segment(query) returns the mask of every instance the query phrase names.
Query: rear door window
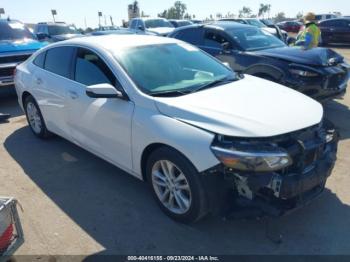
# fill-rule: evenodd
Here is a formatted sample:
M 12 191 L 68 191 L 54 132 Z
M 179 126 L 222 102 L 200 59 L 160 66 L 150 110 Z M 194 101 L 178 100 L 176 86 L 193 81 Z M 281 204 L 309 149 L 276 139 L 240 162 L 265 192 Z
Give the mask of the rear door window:
M 41 68 L 45 68 L 44 67 L 46 52 L 44 52 L 40 53 L 34 60 L 33 63 L 39 67 Z
M 46 54 L 45 64 L 44 68 L 49 71 L 56 74 L 67 78 L 71 78 L 71 69 L 72 59 L 75 49 L 74 47 L 67 47 L 63 46 L 65 47 L 59 47 L 53 48 L 48 50 Z

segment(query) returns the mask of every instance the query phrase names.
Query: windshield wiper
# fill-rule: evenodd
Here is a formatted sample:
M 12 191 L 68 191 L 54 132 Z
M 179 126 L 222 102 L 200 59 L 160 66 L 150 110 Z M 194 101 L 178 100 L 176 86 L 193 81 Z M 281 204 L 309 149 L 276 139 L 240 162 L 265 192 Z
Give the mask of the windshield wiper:
M 156 92 L 152 92 L 148 95 L 160 97 L 165 97 L 180 96 L 185 95 L 191 93 L 188 91 L 174 90 L 170 90 L 168 91 L 162 91 Z
M 225 77 L 226 78 L 215 80 L 213 81 L 203 85 L 196 89 L 191 92 L 194 93 L 203 90 L 207 89 L 220 85 L 232 82 L 240 79 L 239 77 L 235 78 L 231 78 Z

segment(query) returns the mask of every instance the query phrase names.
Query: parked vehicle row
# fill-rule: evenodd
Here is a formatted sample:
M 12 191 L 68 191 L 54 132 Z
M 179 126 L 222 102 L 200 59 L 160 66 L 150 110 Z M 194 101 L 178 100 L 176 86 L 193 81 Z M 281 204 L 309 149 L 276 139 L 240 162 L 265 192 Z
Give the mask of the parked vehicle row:
M 37 137 L 45 138 L 53 133 L 61 136 L 119 167 L 140 179 L 148 182 L 155 198 L 162 210 L 173 219 L 183 222 L 194 222 L 210 213 L 216 213 L 223 204 L 253 210 L 254 216 L 280 216 L 304 205 L 321 193 L 335 163 L 338 139 L 337 133 L 332 125 L 323 119 L 323 108 L 318 102 L 300 93 L 276 83 L 252 76 L 236 73 L 216 59 L 194 46 L 172 38 L 138 35 L 108 35 L 72 39 L 47 46 L 18 66 L 15 77 L 18 100 L 26 115 L 30 128 Z M 219 36 L 226 36 L 237 30 L 247 30 L 247 42 L 232 42 L 248 48 L 256 40 L 263 48 L 268 44 L 283 45 L 281 41 L 257 28 L 221 22 L 211 26 L 190 26 L 194 31 L 191 35 L 196 36 L 202 27 L 206 42 L 218 44 Z M 222 27 L 221 34 L 214 30 Z M 229 38 L 238 41 L 234 36 Z

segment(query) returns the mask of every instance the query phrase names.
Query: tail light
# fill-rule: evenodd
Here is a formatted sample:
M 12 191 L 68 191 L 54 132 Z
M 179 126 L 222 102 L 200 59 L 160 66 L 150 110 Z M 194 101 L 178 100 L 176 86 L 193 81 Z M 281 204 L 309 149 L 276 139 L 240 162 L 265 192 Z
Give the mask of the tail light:
M 0 198 L 0 261 L 2 256 L 7 256 L 12 255 L 15 250 L 23 243 L 23 233 L 19 219 L 17 210 L 16 205 L 17 207 L 17 201 L 12 198 Z

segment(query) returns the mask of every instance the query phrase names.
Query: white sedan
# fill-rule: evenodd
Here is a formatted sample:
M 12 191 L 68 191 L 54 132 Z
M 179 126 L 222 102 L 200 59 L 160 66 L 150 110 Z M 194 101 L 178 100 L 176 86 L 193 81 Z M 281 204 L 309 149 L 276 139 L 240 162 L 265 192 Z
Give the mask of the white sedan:
M 301 161 L 306 161 L 306 151 L 296 153 L 289 150 L 288 138 L 301 134 L 308 139 L 308 146 L 313 146 L 314 138 L 304 133 L 326 131 L 322 125 L 323 109 L 319 103 L 295 91 L 271 82 L 250 76 L 238 75 L 217 60 L 195 47 L 174 39 L 151 36 L 127 35 L 107 35 L 74 39 L 50 45 L 34 54 L 31 58 L 17 67 L 15 82 L 19 103 L 25 112 L 31 129 L 36 136 L 44 139 L 53 133 L 74 143 L 150 184 L 155 197 L 163 211 L 177 221 L 192 222 L 215 210 L 220 204 L 243 198 L 249 203 L 259 200 L 276 208 L 274 200 L 290 200 L 317 187 L 324 188 L 324 183 L 333 166 L 323 166 L 326 158 L 331 159 L 336 151 L 334 135 L 321 138 L 323 149 L 312 157 L 312 161 L 299 170 Z M 297 175 L 302 186 L 296 191 L 294 182 L 286 179 L 290 175 Z M 312 180 L 303 181 L 307 170 L 308 177 L 315 176 Z M 311 164 L 317 166 L 318 170 L 311 168 Z M 227 197 L 226 191 L 234 193 Z

